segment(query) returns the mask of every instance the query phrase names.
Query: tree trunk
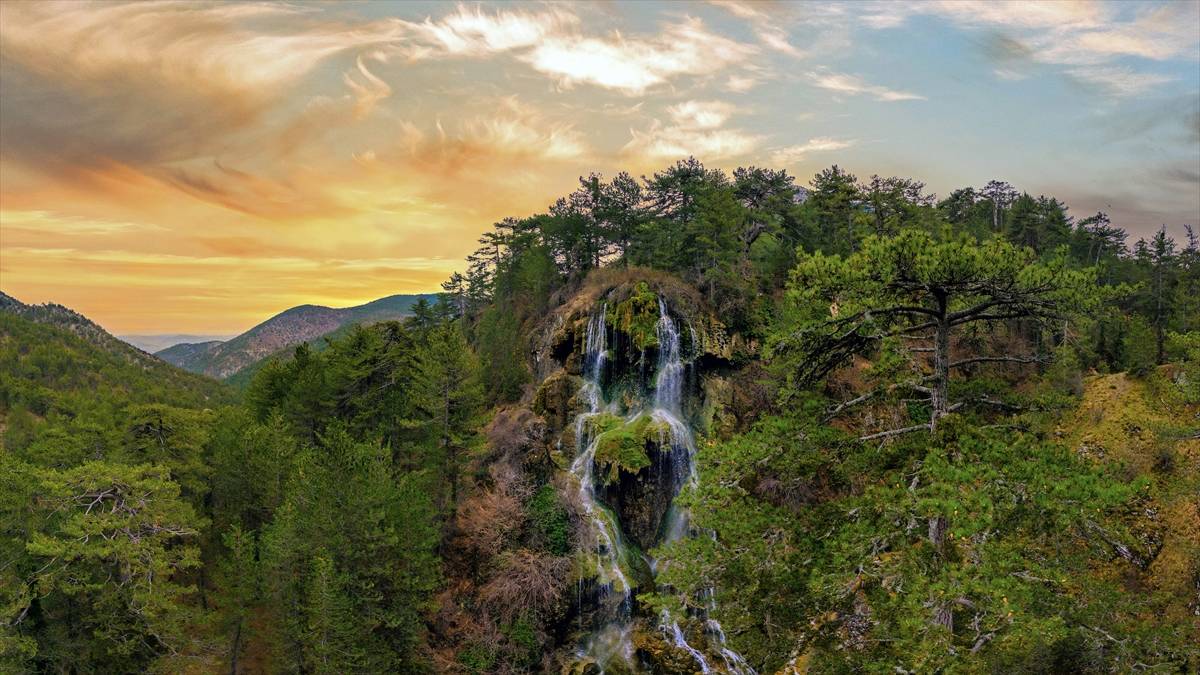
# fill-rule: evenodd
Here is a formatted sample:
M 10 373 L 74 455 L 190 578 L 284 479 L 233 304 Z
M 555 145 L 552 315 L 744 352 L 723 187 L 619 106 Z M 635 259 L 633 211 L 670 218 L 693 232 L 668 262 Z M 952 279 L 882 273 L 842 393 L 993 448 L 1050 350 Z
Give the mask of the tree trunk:
M 242 625 L 242 621 L 240 618 L 236 627 L 231 652 L 231 666 L 230 675 L 237 675 L 238 671 L 238 658 L 241 646 Z
M 1162 268 L 1163 264 L 1160 260 L 1156 270 L 1156 300 L 1155 321 L 1156 347 L 1156 364 L 1162 365 L 1165 360 L 1164 346 L 1163 309 L 1163 289 Z
M 934 339 L 934 379 L 932 385 L 930 399 L 932 409 L 931 413 L 930 430 L 935 430 L 939 418 L 947 413 L 949 407 L 948 396 L 948 389 L 950 354 L 950 334 L 951 326 L 946 318 L 947 310 L 947 301 L 945 292 L 938 289 L 935 293 L 938 303 L 938 316 Z

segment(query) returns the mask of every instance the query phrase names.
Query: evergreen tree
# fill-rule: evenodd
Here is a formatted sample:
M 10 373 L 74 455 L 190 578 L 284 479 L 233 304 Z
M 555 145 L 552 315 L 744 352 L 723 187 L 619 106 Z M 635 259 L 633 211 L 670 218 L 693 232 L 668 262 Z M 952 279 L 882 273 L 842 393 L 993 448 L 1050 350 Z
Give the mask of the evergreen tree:
M 810 184 L 812 188 L 809 198 L 806 204 L 815 216 L 817 232 L 824 233 L 827 244 L 817 249 L 833 252 L 846 253 L 853 251 L 856 245 L 857 235 L 856 217 L 860 214 L 862 196 L 859 190 L 857 178 L 835 165 L 818 173 Z
M 929 422 L 879 433 L 876 437 L 936 427 L 939 418 L 971 402 L 950 400 L 951 373 L 979 363 L 1034 363 L 1038 356 L 1021 354 L 977 355 L 953 359 L 952 336 L 971 326 L 1016 320 L 1051 320 L 1096 306 L 1101 297 L 1095 285 L 1095 270 L 1071 271 L 1062 259 L 1036 264 L 1032 251 L 997 240 L 979 244 L 965 238 L 938 244 L 925 232 L 907 229 L 894 238 L 867 238 L 859 252 L 847 258 L 816 253 L 804 257 L 793 272 L 788 297 L 798 308 L 800 320 L 774 337 L 775 351 L 785 354 L 802 381 L 814 381 L 846 362 L 849 357 L 883 345 L 908 359 L 927 352 L 931 358 L 927 373 L 917 362 L 917 376 L 905 375 L 890 385 L 926 396 L 932 412 Z M 866 394 L 835 408 L 837 412 L 872 398 Z

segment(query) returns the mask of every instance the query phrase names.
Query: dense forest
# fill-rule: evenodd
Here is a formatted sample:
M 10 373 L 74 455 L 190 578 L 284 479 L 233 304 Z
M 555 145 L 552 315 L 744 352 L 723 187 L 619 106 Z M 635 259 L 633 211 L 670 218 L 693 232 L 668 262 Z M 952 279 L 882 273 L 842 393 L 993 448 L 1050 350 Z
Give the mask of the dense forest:
M 938 198 L 912 178 L 855 176 L 833 165 L 802 187 L 786 172 L 748 166 L 725 174 L 690 158 L 647 177 L 589 175 L 544 213 L 496 222 L 435 302 L 420 301 L 409 319 L 358 326 L 260 365 L 243 382 L 219 383 L 125 351 L 98 328 L 63 308 L 25 306 L 6 298 L 0 310 L 0 483 L 0 672 L 457 673 L 924 673 L 1197 672 L 1200 662 L 1200 243 L 1190 227 L 1177 242 L 1166 228 L 1135 242 L 1102 212 L 1077 218 L 1062 202 L 995 181 Z

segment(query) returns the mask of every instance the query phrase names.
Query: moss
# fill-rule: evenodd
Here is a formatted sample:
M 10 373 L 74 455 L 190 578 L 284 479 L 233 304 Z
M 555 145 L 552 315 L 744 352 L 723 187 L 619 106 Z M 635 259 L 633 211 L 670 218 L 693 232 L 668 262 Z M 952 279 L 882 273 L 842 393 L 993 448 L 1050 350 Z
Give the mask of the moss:
M 659 318 L 658 296 L 645 281 L 637 283 L 629 297 L 609 308 L 607 320 L 615 329 L 628 335 L 631 345 L 639 351 L 659 346 L 657 329 Z
M 609 413 L 598 413 L 585 419 L 585 431 L 589 437 L 593 438 L 621 427 L 625 424 L 624 419 L 617 415 Z
M 569 515 L 560 503 L 554 488 L 548 484 L 542 486 L 534 495 L 529 506 L 529 515 L 532 528 L 548 552 L 556 555 L 565 555 L 570 551 L 569 538 Z
M 576 393 L 580 387 L 580 379 L 567 373 L 563 370 L 558 370 L 546 378 L 536 391 L 532 405 L 534 412 L 546 418 L 553 428 L 560 429 L 565 427 L 578 411 L 577 407 L 579 403 L 576 399 Z
M 661 445 L 669 431 L 664 423 L 654 420 L 651 416 L 643 414 L 638 416 L 631 421 L 608 429 L 598 436 L 595 457 L 596 464 L 607 469 L 606 484 L 618 481 L 621 471 L 634 475 L 651 463 L 646 448 Z

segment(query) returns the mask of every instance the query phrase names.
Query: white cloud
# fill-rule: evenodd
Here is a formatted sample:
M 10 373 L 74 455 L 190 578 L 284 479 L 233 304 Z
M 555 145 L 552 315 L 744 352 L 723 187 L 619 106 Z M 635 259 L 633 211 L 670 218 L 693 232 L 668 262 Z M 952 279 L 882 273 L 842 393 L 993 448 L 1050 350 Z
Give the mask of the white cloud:
M 760 146 L 763 137 L 736 129 L 692 130 L 662 124 L 656 121 L 647 131 L 631 130 L 632 138 L 622 149 L 622 153 L 652 159 L 680 159 L 690 155 L 708 161 L 745 155 Z
M 536 13 L 502 10 L 491 12 L 459 6 L 456 11 L 438 20 L 428 19 L 421 23 L 406 23 L 417 40 L 394 48 L 412 61 L 443 56 L 485 56 L 507 52 L 565 87 L 585 83 L 636 95 L 681 75 L 707 75 L 752 56 L 756 49 L 710 31 L 699 18 L 685 17 L 667 25 L 656 35 L 627 37 L 615 31 L 605 36 L 586 35 L 581 30 L 583 23 L 578 16 L 559 9 Z
M 657 160 L 665 159 L 672 160 L 692 155 L 705 160 L 714 160 L 745 155 L 757 149 L 763 140 L 762 136 L 734 128 L 723 128 L 737 110 L 732 104 L 716 101 L 686 101 L 668 108 L 671 124 L 656 120 L 644 131 L 631 130 L 631 139 L 622 150 L 622 154 Z
M 873 96 L 876 100 L 890 102 L 910 100 L 925 100 L 924 96 L 909 92 L 890 89 L 884 86 L 869 84 L 856 76 L 826 71 L 815 71 L 807 73 L 813 84 L 821 88 L 840 93 L 855 95 L 865 94 Z
M 809 154 L 817 152 L 828 152 L 852 147 L 857 141 L 851 139 L 843 140 L 827 137 L 815 137 L 802 144 L 778 148 L 772 151 L 771 160 L 776 165 L 784 166 L 793 165 L 805 159 Z
M 351 91 L 355 99 L 354 116 L 360 119 L 368 115 L 379 102 L 387 98 L 392 93 L 391 86 L 368 70 L 361 54 L 356 61 L 357 70 L 348 72 L 343 75 L 343 81 Z M 383 58 L 381 54 L 378 58 Z
M 583 155 L 589 150 L 584 136 L 570 124 L 556 123 L 547 120 L 539 111 L 524 104 L 514 96 L 500 99 L 496 115 L 472 117 L 463 123 L 463 137 L 471 142 L 488 148 L 490 152 L 515 155 L 532 154 L 547 159 L 572 159 Z
M 1085 82 L 1101 88 L 1116 97 L 1126 97 L 1142 94 L 1147 91 L 1174 80 L 1172 77 L 1151 73 L 1139 73 L 1130 68 L 1112 67 L 1083 66 L 1069 69 L 1067 73 Z
M 692 129 L 711 129 L 720 127 L 732 116 L 736 109 L 731 103 L 717 101 L 696 101 L 692 100 L 669 107 L 667 111 L 677 126 Z
M 504 10 L 493 13 L 484 12 L 480 6 L 472 10 L 459 4 L 456 11 L 436 21 L 428 18 L 422 23 L 409 25 L 427 42 L 445 52 L 458 55 L 483 55 L 531 47 L 551 36 L 556 35 L 579 24 L 578 16 L 555 10 L 537 13 Z
M 751 47 L 710 32 L 699 19 L 685 18 L 680 23 L 667 26 L 661 34 L 648 38 L 626 38 L 617 32 L 606 38 L 596 38 L 567 35 L 547 39 L 521 58 L 540 72 L 555 77 L 564 86 L 587 83 L 635 95 L 680 75 L 703 75 L 717 71 L 728 65 L 743 61 L 756 51 Z
M 709 0 L 711 4 L 721 7 L 737 17 L 745 20 L 750 23 L 756 35 L 763 44 L 771 49 L 799 58 L 807 54 L 790 43 L 787 31 L 779 25 L 780 12 L 767 12 L 752 3 L 735 0 Z

